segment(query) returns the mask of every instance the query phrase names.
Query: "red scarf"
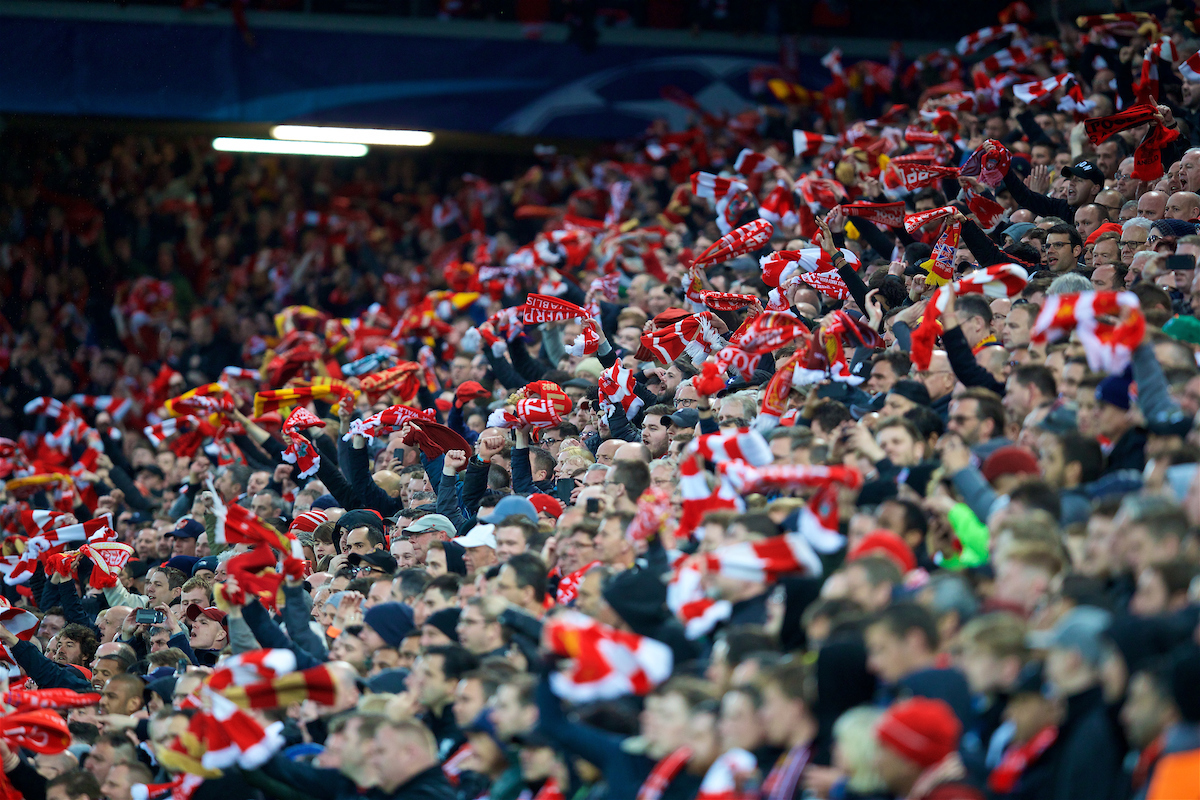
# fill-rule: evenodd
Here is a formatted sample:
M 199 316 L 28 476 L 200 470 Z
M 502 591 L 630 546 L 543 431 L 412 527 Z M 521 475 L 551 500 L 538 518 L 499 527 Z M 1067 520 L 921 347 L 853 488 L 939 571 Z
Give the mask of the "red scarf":
M 636 800 L 659 800 L 666 788 L 684 767 L 692 756 L 692 750 L 685 746 L 677 749 L 657 763 L 637 793 Z
M 1055 741 L 1058 735 L 1058 727 L 1050 726 L 1043 729 L 1024 744 L 1009 750 L 1003 757 L 1000 763 L 990 774 L 988 781 L 989 790 L 997 794 L 1006 794 L 1011 792 L 1027 767 L 1038 760 Z
M 564 800 L 563 794 L 555 778 L 549 777 L 544 783 L 536 795 L 532 795 L 529 789 L 526 789 L 519 795 L 518 800 L 549 800 Z
M 810 745 L 803 745 L 791 749 L 779 758 L 762 785 L 762 796 L 767 800 L 790 800 L 795 794 L 803 771 L 809 762 L 812 753 Z
M 1136 791 L 1145 786 L 1149 780 L 1153 768 L 1165 749 L 1165 734 L 1161 734 L 1142 750 L 1133 771 L 1131 780 L 1132 788 Z

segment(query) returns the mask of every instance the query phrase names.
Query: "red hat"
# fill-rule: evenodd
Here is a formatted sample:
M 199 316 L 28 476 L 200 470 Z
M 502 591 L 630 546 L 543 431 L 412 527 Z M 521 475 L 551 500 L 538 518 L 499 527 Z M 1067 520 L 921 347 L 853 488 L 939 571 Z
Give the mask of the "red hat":
M 890 707 L 877 722 L 875 732 L 879 744 L 923 768 L 933 766 L 957 750 L 962 730 L 960 723 L 950 706 L 942 700 L 919 697 L 913 697 Z
M 1105 222 L 1098 227 L 1085 241 L 1085 245 L 1094 244 L 1100 236 L 1107 232 L 1115 232 L 1119 234 L 1122 230 L 1122 226 L 1116 223 L 1110 222 Z
M 185 614 L 189 620 L 194 621 L 202 615 L 210 619 L 219 623 L 224 627 L 228 628 L 227 617 L 227 613 L 216 607 L 201 608 L 198 604 L 192 604 L 188 606 Z
M 475 381 L 465 381 L 456 389 L 455 396 L 455 406 L 460 408 L 470 401 L 482 398 L 490 398 L 491 394 L 482 385 Z
M 1029 449 L 1014 445 L 1008 445 L 996 449 L 984 462 L 981 469 L 982 474 L 990 484 L 1003 475 L 1040 475 L 1040 470 L 1037 458 Z
M 534 493 L 528 498 L 538 513 L 545 513 L 556 519 L 560 517 L 564 510 L 561 502 L 547 493 Z
M 315 509 L 298 514 L 289 527 L 289 533 L 296 531 L 311 533 L 321 524 L 327 521 L 327 516 L 323 510 L 316 509 Z
M 878 529 L 869 534 L 860 541 L 848 555 L 848 562 L 869 555 L 880 555 L 891 559 L 900 567 L 902 572 L 907 573 L 916 568 L 917 564 L 914 552 L 900 536 L 889 530 L 883 529 Z

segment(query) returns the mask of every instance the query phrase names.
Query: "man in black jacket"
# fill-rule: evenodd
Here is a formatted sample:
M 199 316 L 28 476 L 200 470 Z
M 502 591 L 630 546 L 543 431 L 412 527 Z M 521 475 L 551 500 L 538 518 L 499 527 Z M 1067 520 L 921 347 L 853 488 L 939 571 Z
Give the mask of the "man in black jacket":
M 379 782 L 378 788 L 387 798 L 403 798 L 407 800 L 451 800 L 455 794 L 437 759 L 434 739 L 429 730 L 419 721 L 410 718 L 381 723 L 367 747 L 367 761 L 374 768 Z
M 1095 197 L 1104 187 L 1104 176 L 1097 166 L 1087 161 L 1080 161 L 1075 164 L 1064 168 L 1061 174 L 1069 179 L 1066 199 L 1057 199 L 1036 193 L 1029 189 L 1016 171 L 1009 170 L 1004 178 L 1004 184 L 1019 207 L 1028 209 L 1038 216 L 1054 216 L 1066 221 L 1073 221 L 1075 208 L 1094 202 Z M 991 148 L 985 144 L 984 149 Z
M 1058 697 L 1066 700 L 1066 716 L 1059 729 L 1052 792 L 1047 800 L 1103 800 L 1116 796 L 1119 789 L 1124 749 L 1120 735 L 1107 710 L 1103 695 L 1101 669 L 1107 649 L 1104 639 L 1111 617 L 1107 612 L 1091 606 L 1079 606 L 1063 616 L 1052 630 L 1030 635 L 1030 647 L 1047 650 L 1046 677 Z
M 1129 395 L 1130 381 L 1122 376 L 1109 376 L 1102 381 L 1096 389 L 1097 411 L 1097 430 L 1112 443 L 1105 470 L 1105 474 L 1125 469 L 1142 470 L 1146 462 L 1145 455 L 1146 433 L 1136 426 L 1129 413 L 1132 403 Z

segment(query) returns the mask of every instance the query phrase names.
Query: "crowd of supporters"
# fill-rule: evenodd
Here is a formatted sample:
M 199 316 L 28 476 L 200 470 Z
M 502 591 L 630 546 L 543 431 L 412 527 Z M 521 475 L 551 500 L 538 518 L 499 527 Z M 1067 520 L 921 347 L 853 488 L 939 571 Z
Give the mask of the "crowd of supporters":
M 726 118 L 699 112 L 686 132 L 658 125 L 589 159 L 543 149 L 511 176 L 456 170 L 454 160 L 373 154 L 362 162 L 226 156 L 190 139 L 3 134 L 0 155 L 0 525 L 2 529 L 0 797 L 55 800 L 161 798 L 393 798 L 441 800 L 908 798 L 912 800 L 1200 798 L 1200 281 L 1200 37 L 1177 11 L 1083 18 L 1052 40 L 1009 19 L 884 77 L 875 67 L 826 59 L 835 80 L 818 97 L 784 80 L 771 91 L 789 102 Z

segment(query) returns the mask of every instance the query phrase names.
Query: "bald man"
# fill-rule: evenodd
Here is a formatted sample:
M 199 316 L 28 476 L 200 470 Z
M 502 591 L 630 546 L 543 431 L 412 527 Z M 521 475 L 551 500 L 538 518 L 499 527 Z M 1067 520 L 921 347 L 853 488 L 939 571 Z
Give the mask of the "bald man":
M 1108 189 L 1101 191 L 1097 196 L 1095 203 L 1106 210 L 1107 221 L 1115 222 L 1119 217 L 1120 212 L 1125 200 L 1119 191 L 1115 189 Z
M 644 463 L 649 464 L 651 460 L 650 450 L 644 444 L 633 442 L 627 442 L 622 444 L 616 451 L 613 458 L 614 462 L 619 461 L 641 461 Z
M 1200 215 L 1200 195 L 1190 191 L 1181 191 L 1173 194 L 1169 197 L 1165 212 L 1166 218 L 1188 221 L 1196 220 Z
M 1107 210 L 1094 202 L 1078 207 L 1075 214 L 1075 225 L 1081 236 L 1085 240 L 1095 232 L 1103 222 L 1107 221 Z
M 1200 148 L 1191 148 L 1182 157 L 1179 172 L 1179 178 L 1182 190 L 1200 193 Z
M 1148 219 L 1152 221 L 1156 221 L 1163 218 L 1165 214 L 1168 197 L 1166 193 L 1154 190 L 1147 192 L 1138 199 L 1138 216 Z
M 607 439 L 598 446 L 596 455 L 597 459 L 597 463 L 607 466 L 611 466 L 615 458 L 616 451 L 626 442 L 618 439 Z

